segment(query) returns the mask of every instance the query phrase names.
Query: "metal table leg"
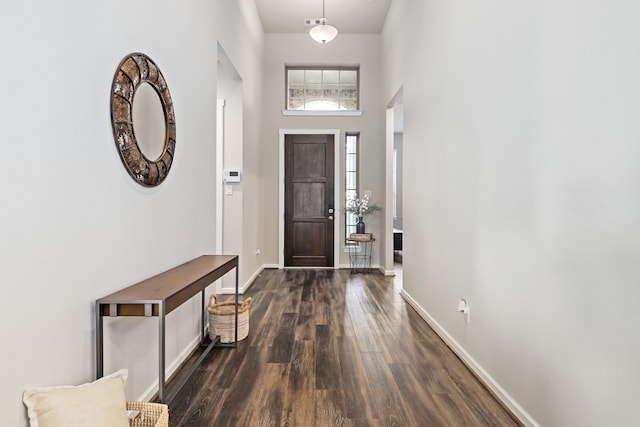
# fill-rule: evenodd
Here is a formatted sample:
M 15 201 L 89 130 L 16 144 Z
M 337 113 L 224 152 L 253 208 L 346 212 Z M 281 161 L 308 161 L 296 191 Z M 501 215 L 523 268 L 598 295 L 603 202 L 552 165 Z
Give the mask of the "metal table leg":
M 159 321 L 159 374 L 158 378 L 159 384 L 158 398 L 160 403 L 165 403 L 165 319 L 165 305 L 164 301 L 159 301 L 159 311 L 158 315 Z
M 96 349 L 96 378 L 100 378 L 103 376 L 104 368 L 104 347 L 103 338 L 104 334 L 103 329 L 103 319 L 101 313 L 101 305 L 97 303 L 95 308 L 96 312 L 96 344 L 95 342 Z

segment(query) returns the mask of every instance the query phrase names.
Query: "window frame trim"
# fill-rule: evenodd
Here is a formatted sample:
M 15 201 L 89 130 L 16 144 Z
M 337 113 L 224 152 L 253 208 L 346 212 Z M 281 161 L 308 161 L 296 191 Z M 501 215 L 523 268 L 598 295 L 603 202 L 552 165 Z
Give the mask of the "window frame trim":
M 285 64 L 284 83 L 284 107 L 281 112 L 285 116 L 294 116 L 299 115 L 303 116 L 307 115 L 314 116 L 361 116 L 362 114 L 360 99 L 360 65 L 342 65 L 338 66 L 324 65 L 289 65 Z M 288 110 L 289 100 L 288 82 L 289 80 L 289 70 L 335 70 L 339 71 L 343 70 L 356 71 L 356 90 L 357 92 L 356 99 L 357 110 Z M 291 112 L 296 112 L 297 114 L 291 114 Z M 346 112 L 351 113 L 352 114 L 343 114 Z M 308 114 L 299 114 L 303 112 Z

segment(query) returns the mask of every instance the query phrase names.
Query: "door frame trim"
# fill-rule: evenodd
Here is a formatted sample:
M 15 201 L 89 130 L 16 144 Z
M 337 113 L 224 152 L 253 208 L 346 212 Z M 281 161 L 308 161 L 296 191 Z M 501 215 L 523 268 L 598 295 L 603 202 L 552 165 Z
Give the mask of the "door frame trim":
M 334 207 L 335 211 L 334 218 L 334 264 L 333 269 L 338 269 L 340 264 L 339 253 L 339 233 L 341 225 L 341 198 L 340 161 L 340 137 L 341 133 L 339 129 L 279 129 L 279 171 L 278 173 L 279 185 L 278 197 L 279 201 L 278 232 L 278 269 L 284 269 L 284 227 L 285 205 L 285 136 L 293 134 L 315 134 L 334 135 Z

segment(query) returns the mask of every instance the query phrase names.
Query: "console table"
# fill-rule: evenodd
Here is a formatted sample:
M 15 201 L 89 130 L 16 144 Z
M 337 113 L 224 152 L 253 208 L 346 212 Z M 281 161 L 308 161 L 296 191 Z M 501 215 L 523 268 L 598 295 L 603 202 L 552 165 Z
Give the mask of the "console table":
M 170 402 L 198 366 L 213 347 L 237 347 L 238 285 L 238 256 L 222 255 L 204 255 L 100 299 L 96 300 L 96 365 L 97 379 L 104 375 L 103 317 L 134 316 L 159 317 L 159 383 L 158 400 L 163 403 Z M 201 293 L 202 306 L 201 321 L 201 345 L 206 348 L 192 368 L 189 374 L 167 400 L 165 394 L 165 316 L 198 293 Z M 218 339 L 206 344 L 205 327 L 207 319 L 205 288 L 235 268 L 235 285 L 236 319 L 235 342 L 227 344 L 220 343 Z

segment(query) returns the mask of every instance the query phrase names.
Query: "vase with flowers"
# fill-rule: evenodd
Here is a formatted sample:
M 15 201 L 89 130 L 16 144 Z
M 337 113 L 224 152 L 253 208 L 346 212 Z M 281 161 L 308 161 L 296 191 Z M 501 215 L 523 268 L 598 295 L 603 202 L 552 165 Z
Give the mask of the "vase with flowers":
M 365 234 L 365 229 L 364 216 L 375 211 L 381 210 L 381 207 L 376 203 L 370 203 L 370 198 L 367 194 L 363 198 L 358 198 L 356 193 L 347 198 L 345 211 L 353 214 L 357 216 L 358 220 L 356 224 L 356 234 Z

